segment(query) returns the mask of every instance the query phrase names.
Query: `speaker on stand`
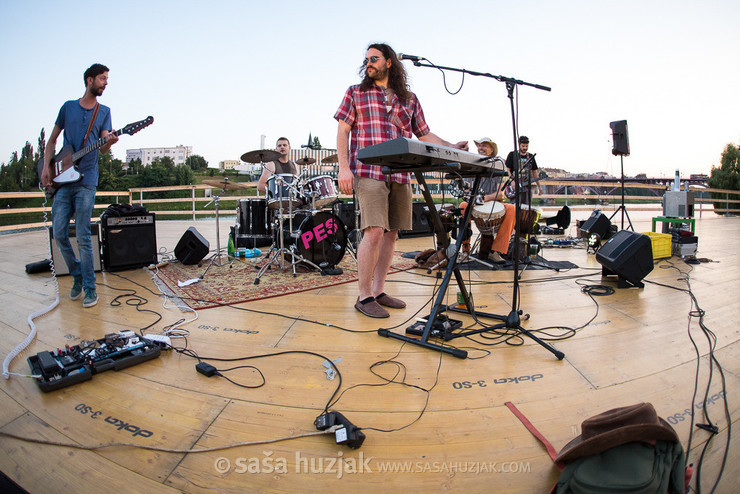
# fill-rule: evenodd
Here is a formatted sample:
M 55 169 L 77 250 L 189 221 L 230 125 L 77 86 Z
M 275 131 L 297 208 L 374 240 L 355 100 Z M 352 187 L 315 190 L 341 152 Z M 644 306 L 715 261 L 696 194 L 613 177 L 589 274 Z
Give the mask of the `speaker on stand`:
M 613 141 L 613 145 L 612 154 L 616 156 L 620 156 L 621 180 L 621 203 L 609 219 L 613 218 L 620 210 L 622 211 L 621 222 L 621 229 L 625 229 L 624 222 L 625 215 L 627 217 L 630 229 L 634 232 L 634 228 L 627 212 L 625 205 L 625 193 L 623 161 L 624 156 L 629 156 L 630 152 L 629 147 L 629 140 L 626 120 L 614 121 L 609 123 L 612 131 Z

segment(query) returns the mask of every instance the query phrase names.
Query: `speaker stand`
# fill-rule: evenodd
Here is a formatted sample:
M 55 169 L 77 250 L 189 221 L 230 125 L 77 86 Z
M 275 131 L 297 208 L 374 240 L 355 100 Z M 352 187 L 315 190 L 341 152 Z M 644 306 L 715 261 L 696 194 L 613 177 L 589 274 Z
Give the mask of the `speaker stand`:
M 625 189 L 624 182 L 623 159 L 624 154 L 620 154 L 621 172 L 621 203 L 620 205 L 609 218 L 610 221 L 620 210 L 622 211 L 621 222 L 621 229 L 624 230 L 624 219 L 626 215 L 629 223 L 629 227 L 633 232 L 635 231 L 625 205 Z

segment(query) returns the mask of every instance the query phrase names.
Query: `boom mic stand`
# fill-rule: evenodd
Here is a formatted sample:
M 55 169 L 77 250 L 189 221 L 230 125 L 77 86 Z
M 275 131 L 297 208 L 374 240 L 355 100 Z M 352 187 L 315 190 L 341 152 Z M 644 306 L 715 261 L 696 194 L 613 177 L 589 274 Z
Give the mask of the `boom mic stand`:
M 513 271 L 514 275 L 511 310 L 503 323 L 481 329 L 447 335 L 444 339 L 455 338 L 502 328 L 519 331 L 533 340 L 555 355 L 561 361 L 565 355 L 537 337 L 521 326 L 521 316 L 523 311 L 518 308 L 519 284 L 518 276 L 519 266 L 519 258 L 518 253 L 514 257 Z M 547 91 L 552 89 L 548 87 L 531 83 L 512 78 L 462 69 L 439 66 L 430 63 L 424 64 L 420 59 L 413 62 L 415 66 L 436 68 L 440 70 L 448 70 L 476 76 L 482 76 L 492 78 L 505 83 L 510 104 L 512 120 L 513 141 L 514 145 L 513 149 L 518 150 L 518 133 L 515 107 L 514 102 L 514 91 L 517 85 L 524 85 Z M 519 168 L 514 165 L 514 175 L 516 199 L 515 242 L 517 250 L 521 236 L 520 214 L 521 210 L 521 202 L 519 176 Z

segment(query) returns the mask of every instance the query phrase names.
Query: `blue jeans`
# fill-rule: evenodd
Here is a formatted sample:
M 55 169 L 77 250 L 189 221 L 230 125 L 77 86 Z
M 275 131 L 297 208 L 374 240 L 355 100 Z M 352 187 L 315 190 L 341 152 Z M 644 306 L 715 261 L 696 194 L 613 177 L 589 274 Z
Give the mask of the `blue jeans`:
M 52 222 L 54 238 L 64 258 L 71 275 L 82 277 L 83 289 L 94 289 L 96 280 L 94 269 L 94 259 L 90 234 L 90 221 L 95 201 L 96 187 L 77 184 L 66 184 L 55 193 L 52 209 Z M 76 236 L 80 258 L 77 260 L 69 238 L 69 222 L 73 217 L 75 221 Z

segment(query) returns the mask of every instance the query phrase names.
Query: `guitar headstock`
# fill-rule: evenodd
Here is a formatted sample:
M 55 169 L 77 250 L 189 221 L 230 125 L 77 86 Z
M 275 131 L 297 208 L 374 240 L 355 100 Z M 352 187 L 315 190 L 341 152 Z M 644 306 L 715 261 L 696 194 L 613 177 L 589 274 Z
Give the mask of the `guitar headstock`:
M 152 116 L 148 116 L 146 119 L 126 125 L 121 131 L 121 132 L 129 135 L 133 135 L 135 133 L 152 124 L 154 120 Z

